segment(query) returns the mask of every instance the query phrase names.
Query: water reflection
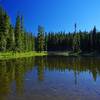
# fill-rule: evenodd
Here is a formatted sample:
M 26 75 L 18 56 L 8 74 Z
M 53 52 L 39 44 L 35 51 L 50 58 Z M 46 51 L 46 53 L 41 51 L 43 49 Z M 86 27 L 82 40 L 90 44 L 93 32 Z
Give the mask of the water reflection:
M 84 57 L 78 57 L 80 58 L 72 57 L 65 57 L 61 56 L 63 57 L 57 57 L 59 56 L 54 57 L 50 56 L 52 57 L 47 57 L 45 60 L 46 64 L 45 65 L 47 69 L 53 71 L 58 71 L 56 70 L 60 71 L 64 71 L 68 70 L 69 71 L 73 71 L 76 78 L 77 75 L 75 74 L 79 74 L 83 72 L 90 72 L 88 73 L 92 74 L 94 81 L 96 81 L 97 75 L 100 75 L 100 58 L 96 58 L 92 57 L 94 58 L 86 57 L 88 58 Z
M 98 79 L 96 78 L 100 76 L 100 58 L 81 57 L 79 58 L 72 57 L 56 56 L 49 56 L 45 57 L 36 57 L 30 58 L 16 59 L 12 60 L 0 61 L 0 98 L 1 100 L 5 100 L 5 99 L 9 94 L 13 94 L 16 93 L 18 95 L 23 95 L 24 91 L 24 84 L 25 74 L 32 71 L 35 67 L 35 70 L 37 70 L 37 77 L 39 81 L 44 81 L 45 79 L 45 71 L 56 72 L 56 71 L 61 72 L 65 72 L 66 74 L 66 71 L 71 72 L 71 71 L 74 72 L 74 84 L 77 84 L 77 76 L 82 73 L 84 72 L 88 72 L 91 76 L 91 73 L 94 81 L 95 81 Z M 15 91 L 16 92 L 11 93 L 13 92 L 11 91 Z
M 27 71 L 32 70 L 32 69 L 34 66 L 34 58 L 26 58 L 22 59 L 11 60 L 5 61 L 0 61 L 0 100 L 5 100 L 4 98 L 9 94 L 12 92 L 11 86 L 15 81 L 15 85 L 16 84 L 14 88 L 15 88 L 16 91 L 15 92 L 20 95 L 23 93 L 24 79 L 24 75 Z

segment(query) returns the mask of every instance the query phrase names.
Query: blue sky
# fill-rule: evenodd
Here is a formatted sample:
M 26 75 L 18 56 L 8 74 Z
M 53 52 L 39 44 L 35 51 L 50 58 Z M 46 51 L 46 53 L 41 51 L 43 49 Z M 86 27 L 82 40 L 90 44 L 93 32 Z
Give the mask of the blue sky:
M 84 31 L 85 30 L 90 30 L 95 24 L 98 30 L 99 28 L 100 30 L 100 0 L 0 0 L 0 3 L 4 8 L 10 16 L 11 17 L 11 21 L 14 25 L 16 17 L 18 11 L 19 12 L 24 16 L 24 21 L 26 30 L 29 31 L 36 32 L 37 30 L 37 26 L 40 25 L 44 26 L 46 31 L 64 31 L 68 32 L 71 31 L 71 33 L 74 29 L 74 24 L 76 21 L 78 30 L 80 29 Z

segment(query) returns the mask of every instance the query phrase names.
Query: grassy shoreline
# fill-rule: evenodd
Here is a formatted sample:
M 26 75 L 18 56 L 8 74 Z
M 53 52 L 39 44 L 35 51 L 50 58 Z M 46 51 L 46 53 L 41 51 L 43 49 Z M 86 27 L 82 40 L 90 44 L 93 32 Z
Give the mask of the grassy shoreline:
M 35 56 L 43 56 L 47 55 L 47 52 L 37 52 L 33 51 L 35 52 L 14 52 L 16 53 L 12 52 L 6 52 L 0 53 L 0 60 L 14 59 L 17 58 L 32 57 Z
M 5 60 L 12 59 L 23 58 L 37 56 L 42 56 L 51 55 L 64 56 L 70 56 L 68 57 L 73 56 L 77 57 L 80 56 L 89 56 L 87 57 L 96 56 L 96 57 L 99 56 L 100 58 L 100 53 L 95 52 L 87 53 L 80 53 L 66 52 L 38 52 L 32 51 L 34 52 L 6 52 L 0 53 L 0 60 Z

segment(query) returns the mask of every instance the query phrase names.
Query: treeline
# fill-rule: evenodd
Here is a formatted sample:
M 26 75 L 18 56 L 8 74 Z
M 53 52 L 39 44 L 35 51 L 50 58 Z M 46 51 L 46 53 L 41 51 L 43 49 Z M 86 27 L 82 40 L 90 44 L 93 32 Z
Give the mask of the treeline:
M 34 35 L 30 32 L 27 32 L 25 31 L 23 17 L 17 14 L 16 21 L 15 25 L 12 25 L 10 21 L 10 18 L 4 10 L 0 6 L 0 52 L 13 51 L 17 52 L 34 51 L 39 51 L 37 52 L 46 51 L 66 51 L 83 52 L 87 52 L 100 51 L 100 32 L 97 32 L 97 30 L 95 26 L 94 27 L 90 32 L 84 31 L 83 33 L 81 30 L 79 31 L 76 30 L 77 29 L 77 25 L 75 24 L 75 31 L 70 33 L 62 32 L 45 32 L 45 31 L 44 27 L 40 26 L 38 26 L 38 32 L 37 36 L 32 36 Z
M 0 7 L 0 52 L 16 51 L 19 52 L 29 51 L 33 51 L 34 49 L 34 37 L 31 32 L 26 32 L 24 28 L 23 17 L 19 15 L 17 15 L 16 20 L 16 22 L 14 26 L 11 24 L 10 19 L 10 18 L 7 14 L 3 9 L 4 8 Z
M 44 28 L 39 26 L 38 29 L 39 27 L 38 31 L 39 29 L 38 33 L 39 31 L 37 39 L 38 43 L 38 49 L 36 50 L 43 51 L 67 51 L 82 52 L 80 51 L 87 52 L 100 51 L 100 32 L 97 32 L 97 30 L 95 26 L 94 27 L 90 32 L 84 31 L 83 33 L 81 30 L 77 32 L 76 27 L 76 23 L 75 26 L 75 31 L 71 33 L 69 32 L 70 33 L 62 32 L 57 32 L 59 33 L 52 32 L 46 33 L 44 30 Z

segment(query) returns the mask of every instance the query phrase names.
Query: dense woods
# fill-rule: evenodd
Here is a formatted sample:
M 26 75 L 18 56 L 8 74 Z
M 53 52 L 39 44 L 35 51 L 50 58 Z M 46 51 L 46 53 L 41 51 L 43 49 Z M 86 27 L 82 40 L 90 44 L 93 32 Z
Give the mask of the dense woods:
M 74 32 L 68 32 L 70 33 L 62 32 L 45 32 L 45 28 L 39 25 L 38 28 L 38 32 L 37 36 L 32 36 L 34 35 L 30 32 L 26 32 L 24 27 L 24 23 L 23 16 L 17 15 L 16 20 L 16 21 L 15 25 L 12 25 L 10 21 L 10 17 L 7 14 L 3 9 L 4 8 L 0 7 L 0 52 L 17 51 L 17 52 L 34 51 L 40 51 L 38 52 L 45 51 L 66 51 L 83 52 L 87 52 L 100 51 L 100 32 L 97 31 L 96 26 L 89 32 L 85 31 L 83 33 L 80 29 L 80 31 L 75 30 L 77 29 L 77 25 L 75 23 L 74 28 L 75 26 Z
M 7 14 L 3 9 L 4 8 L 0 7 L 0 50 L 1 52 L 14 51 L 20 52 L 23 51 L 21 52 L 28 51 L 33 51 L 34 49 L 34 37 L 31 32 L 26 32 L 24 28 L 23 17 L 19 15 L 17 15 L 16 20 L 15 26 L 12 25 L 10 21 L 10 18 Z
M 87 51 L 91 52 L 96 51 L 100 51 L 100 32 L 97 32 L 95 25 L 94 28 L 89 32 L 84 31 L 84 32 L 81 31 L 77 32 L 69 33 L 71 32 L 67 33 L 63 32 L 53 33 L 55 32 L 45 33 L 48 34 L 45 38 L 47 39 L 44 39 L 48 41 L 44 43 L 47 43 L 45 44 L 47 48 L 48 51 L 75 51 L 73 52 L 85 51 L 83 52 Z

